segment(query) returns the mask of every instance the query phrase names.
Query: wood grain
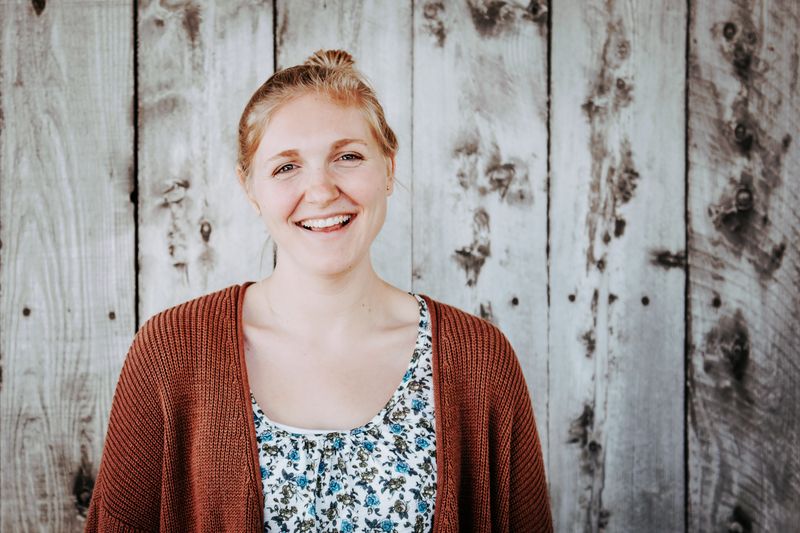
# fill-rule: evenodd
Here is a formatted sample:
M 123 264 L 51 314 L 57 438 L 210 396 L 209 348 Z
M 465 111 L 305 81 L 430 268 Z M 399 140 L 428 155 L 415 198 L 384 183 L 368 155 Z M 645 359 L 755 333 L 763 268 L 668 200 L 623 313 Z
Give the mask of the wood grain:
M 545 453 L 547 448 L 547 165 L 546 8 L 539 2 L 502 2 L 496 10 L 482 1 L 453 2 L 428 1 L 415 3 L 414 47 L 413 164 L 413 288 L 494 322 L 506 333 L 521 362 L 534 403 L 537 425 Z
M 400 141 L 396 187 L 386 223 L 373 248 L 374 268 L 389 282 L 445 301 L 497 323 L 512 341 L 528 381 L 545 452 L 556 531 L 794 531 L 800 521 L 800 322 L 800 225 L 799 138 L 800 7 L 794 0 L 664 3 L 503 1 L 307 2 L 240 0 L 66 2 L 0 1 L 0 488 L 0 531 L 80 531 L 98 467 L 111 399 L 124 357 L 136 328 L 156 311 L 227 285 L 266 276 L 272 269 L 273 243 L 235 178 L 236 127 L 248 97 L 275 69 L 301 62 L 318 48 L 345 48 L 374 85 Z
M 81 531 L 98 466 L 113 390 L 128 344 L 135 329 L 134 224 L 130 195 L 133 188 L 133 90 L 132 7 L 130 1 L 74 3 L 0 2 L 0 270 L 0 494 L 0 531 Z
M 273 247 L 264 223 L 248 202 L 235 174 L 238 121 L 251 93 L 273 73 L 273 36 L 272 3 L 254 0 L 235 2 L 190 0 L 179 3 L 144 1 L 138 3 L 139 111 L 139 310 L 142 321 L 161 309 L 246 279 L 260 279 L 273 270 Z
M 682 4 L 643 5 L 597 1 L 558 3 L 554 6 L 552 46 L 551 196 L 550 333 L 550 464 L 553 511 L 557 531 L 681 531 L 684 525 L 683 397 L 685 242 L 684 205 L 684 90 L 686 13 Z
M 688 412 L 689 531 L 797 531 L 800 515 L 800 363 L 800 254 L 796 245 L 800 231 L 800 184 L 796 175 L 800 157 L 797 140 L 800 120 L 798 89 L 800 6 L 796 1 L 698 3 L 692 7 L 690 35 L 689 118 L 690 311 L 691 315 Z
M 411 7 L 410 3 L 387 1 L 374 2 L 341 0 L 318 3 L 279 0 L 277 7 L 276 41 L 278 69 L 302 63 L 318 49 L 345 49 L 354 57 L 355 67 L 361 71 L 373 87 L 384 109 L 387 121 L 397 136 L 399 147 L 396 157 L 396 185 L 389 199 L 386 221 L 371 250 L 374 270 L 386 281 L 405 290 L 411 290 L 411 193 L 412 185 L 411 162 Z

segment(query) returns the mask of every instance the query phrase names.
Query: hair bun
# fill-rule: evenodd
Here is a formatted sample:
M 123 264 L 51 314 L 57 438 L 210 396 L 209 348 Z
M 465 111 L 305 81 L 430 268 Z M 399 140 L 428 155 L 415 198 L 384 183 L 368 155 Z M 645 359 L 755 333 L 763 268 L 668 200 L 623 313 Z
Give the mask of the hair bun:
M 317 51 L 304 62 L 305 65 L 319 66 L 327 68 L 349 68 L 353 66 L 355 61 L 349 53 L 343 50 L 325 50 L 321 49 Z

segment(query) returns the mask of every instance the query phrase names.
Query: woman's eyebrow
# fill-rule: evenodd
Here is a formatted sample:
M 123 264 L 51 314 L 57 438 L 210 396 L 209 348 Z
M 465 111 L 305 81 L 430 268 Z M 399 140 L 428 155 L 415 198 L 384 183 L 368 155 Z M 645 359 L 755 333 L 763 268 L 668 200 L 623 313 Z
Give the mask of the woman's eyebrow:
M 279 158 L 286 157 L 293 157 L 298 155 L 300 153 L 295 149 L 287 149 L 271 157 L 266 160 L 268 162 Z
M 335 141 L 332 145 L 332 150 L 335 150 L 345 145 L 353 143 L 358 143 L 367 146 L 367 144 L 364 140 L 360 139 L 352 138 L 345 138 Z
M 365 146 L 368 146 L 364 140 L 355 138 L 344 138 L 336 141 L 331 145 L 331 151 L 338 149 L 348 144 L 354 143 L 361 144 Z M 267 159 L 267 162 L 284 157 L 296 157 L 300 152 L 296 149 L 287 149 L 276 154 Z

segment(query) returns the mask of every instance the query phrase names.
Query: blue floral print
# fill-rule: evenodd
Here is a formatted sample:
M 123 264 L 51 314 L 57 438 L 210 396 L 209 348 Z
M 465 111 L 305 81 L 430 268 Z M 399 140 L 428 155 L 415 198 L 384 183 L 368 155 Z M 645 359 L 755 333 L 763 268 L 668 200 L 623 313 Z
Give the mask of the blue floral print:
M 426 301 L 417 294 L 410 293 L 418 300 L 420 312 L 418 335 L 413 355 L 401 383 L 383 409 L 366 424 L 346 432 L 303 430 L 275 423 L 267 418 L 250 392 L 259 451 L 259 458 L 264 497 L 264 532 L 301 532 L 350 533 L 358 531 L 393 532 L 431 532 L 436 491 L 435 419 L 433 405 L 431 335 Z

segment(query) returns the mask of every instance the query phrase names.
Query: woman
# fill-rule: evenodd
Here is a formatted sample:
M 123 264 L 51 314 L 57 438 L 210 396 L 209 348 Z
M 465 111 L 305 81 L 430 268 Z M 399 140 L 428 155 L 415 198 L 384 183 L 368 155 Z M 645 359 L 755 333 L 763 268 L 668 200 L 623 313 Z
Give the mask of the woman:
M 506 337 L 492 324 L 424 295 L 406 292 L 383 281 L 373 270 L 369 250 L 385 219 L 388 198 L 393 192 L 397 141 L 371 88 L 354 68 L 351 56 L 344 51 L 319 51 L 303 64 L 277 72 L 254 93 L 240 120 L 237 174 L 248 198 L 266 224 L 278 250 L 275 271 L 265 280 L 235 285 L 162 311 L 147 321 L 137 333 L 122 370 L 113 401 L 103 456 L 90 506 L 86 530 L 143 531 L 551 531 L 552 527 L 542 458 L 530 400 L 518 361 Z

